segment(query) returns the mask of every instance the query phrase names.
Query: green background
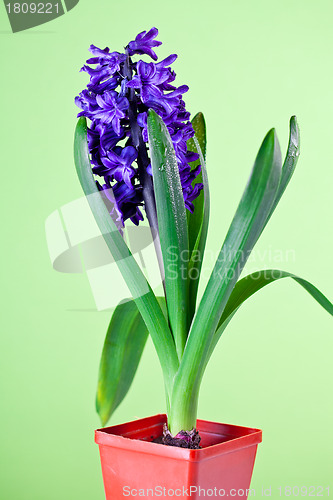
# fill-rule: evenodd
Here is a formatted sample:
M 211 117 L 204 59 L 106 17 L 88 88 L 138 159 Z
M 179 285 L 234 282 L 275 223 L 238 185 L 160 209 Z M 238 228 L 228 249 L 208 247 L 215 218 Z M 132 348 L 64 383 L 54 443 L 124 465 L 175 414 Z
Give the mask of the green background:
M 178 83 L 191 86 L 185 101 L 193 114 L 200 110 L 205 113 L 208 132 L 208 167 L 211 186 L 212 209 L 208 248 L 213 253 L 218 251 L 242 192 L 258 148 L 269 127 L 276 126 L 283 152 L 287 145 L 289 116 L 296 114 L 300 123 L 302 148 L 297 171 L 279 207 L 258 244 L 254 260 L 246 267 L 250 270 L 277 266 L 311 280 L 332 299 L 333 293 L 331 278 L 333 157 L 331 152 L 333 105 L 333 68 L 332 1 L 317 0 L 247 1 L 135 1 L 119 2 L 82 0 L 70 13 L 45 25 L 15 35 L 11 33 L 4 6 L 0 6 L 1 85 L 2 233 L 1 396 L 0 427 L 1 431 L 0 498 L 18 500 L 100 499 L 104 498 L 98 451 L 92 431 L 100 425 L 93 406 L 100 353 L 110 311 L 96 312 L 86 275 L 56 273 L 50 265 L 43 224 L 50 213 L 82 195 L 72 160 L 72 142 L 77 110 L 72 99 L 87 84 L 87 75 L 78 72 L 87 57 L 90 43 L 120 51 L 141 30 L 158 27 L 163 45 L 157 52 L 161 58 L 177 51 L 179 57 L 175 64 Z M 272 486 L 272 498 L 279 498 L 277 486 L 331 486 L 333 492 L 332 318 L 295 283 L 285 279 L 263 290 L 240 310 L 224 335 L 206 373 L 202 387 L 199 411 L 200 418 L 262 428 L 264 433 L 258 454 L 252 485 L 258 490 Z M 111 421 L 116 423 L 165 411 L 162 377 L 153 348 L 149 342 L 130 393 Z M 275 262 L 268 256 L 276 249 L 296 258 Z M 207 260 L 205 270 L 214 263 Z

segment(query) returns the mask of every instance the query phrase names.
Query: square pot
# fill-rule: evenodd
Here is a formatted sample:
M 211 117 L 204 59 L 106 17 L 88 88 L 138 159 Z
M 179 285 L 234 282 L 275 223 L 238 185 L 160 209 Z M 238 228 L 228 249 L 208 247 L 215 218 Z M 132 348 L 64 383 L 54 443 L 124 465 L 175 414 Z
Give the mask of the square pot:
M 262 442 L 262 430 L 201 420 L 197 420 L 197 428 L 201 436 L 202 449 L 194 450 L 167 446 L 151 442 L 162 434 L 163 426 L 167 421 L 166 415 L 160 414 L 127 423 L 97 430 L 95 434 L 95 441 L 99 445 L 106 500 L 117 500 L 136 497 L 176 497 L 198 499 L 204 497 L 218 498 L 227 496 L 237 499 L 247 500 L 258 443 Z

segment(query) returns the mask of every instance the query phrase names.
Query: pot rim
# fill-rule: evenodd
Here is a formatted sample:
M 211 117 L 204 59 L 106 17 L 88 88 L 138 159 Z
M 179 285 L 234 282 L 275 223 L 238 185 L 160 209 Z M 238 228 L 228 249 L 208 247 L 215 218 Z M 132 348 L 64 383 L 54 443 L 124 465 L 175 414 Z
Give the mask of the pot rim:
M 148 440 L 152 437 L 156 437 L 160 435 L 163 424 L 167 422 L 167 418 L 166 414 L 158 414 L 153 416 L 142 418 L 125 423 L 95 430 L 95 442 L 101 446 L 108 446 L 125 449 L 147 454 L 158 455 L 165 457 L 196 461 L 228 453 L 251 446 L 256 445 L 262 441 L 262 432 L 260 429 L 221 423 L 198 419 L 197 422 L 197 428 L 202 436 L 207 436 L 216 443 L 195 450 L 163 445 Z

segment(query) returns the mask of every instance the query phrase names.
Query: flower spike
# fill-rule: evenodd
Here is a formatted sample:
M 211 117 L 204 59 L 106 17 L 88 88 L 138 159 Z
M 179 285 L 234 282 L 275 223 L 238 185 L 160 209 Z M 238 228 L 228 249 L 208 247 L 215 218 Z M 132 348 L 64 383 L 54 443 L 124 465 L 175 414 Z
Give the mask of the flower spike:
M 82 110 L 77 116 L 84 116 L 91 121 L 88 131 L 88 142 L 94 174 L 103 178 L 98 186 L 108 204 L 113 200 L 113 208 L 109 210 L 120 228 L 128 218 L 136 225 L 143 219 L 141 208 L 144 207 L 149 219 L 149 212 L 154 201 L 152 191 L 152 169 L 148 151 L 147 114 L 150 108 L 162 117 L 168 129 L 174 145 L 186 209 L 194 212 L 193 200 L 200 194 L 202 184 L 195 181 L 201 167 L 191 170 L 190 163 L 198 159 L 198 154 L 187 150 L 187 140 L 194 136 L 194 130 L 189 120 L 191 115 L 186 109 L 182 96 L 189 90 L 185 84 L 178 87 L 174 85 L 176 74 L 170 67 L 177 57 L 175 53 L 158 62 L 132 61 L 132 56 L 145 54 L 157 61 L 157 56 L 153 49 L 162 43 L 156 40 L 158 31 L 155 27 L 147 31 L 142 31 L 126 46 L 125 53 L 111 52 L 109 48 L 101 49 L 92 44 L 89 49 L 92 56 L 81 69 L 91 77 L 87 87 L 75 99 L 75 103 Z M 111 189 L 113 194 L 106 195 Z

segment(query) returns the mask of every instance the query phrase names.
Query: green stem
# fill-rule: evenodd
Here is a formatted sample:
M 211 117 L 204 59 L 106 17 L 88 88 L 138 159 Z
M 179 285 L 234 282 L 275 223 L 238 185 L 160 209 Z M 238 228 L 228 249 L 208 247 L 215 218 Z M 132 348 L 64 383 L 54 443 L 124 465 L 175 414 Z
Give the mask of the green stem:
M 190 387 L 192 385 L 190 381 L 187 386 L 183 385 L 184 392 L 178 391 L 172 394 L 171 401 L 170 412 L 168 415 L 168 426 L 171 433 L 175 435 L 182 430 L 191 430 L 196 427 L 197 413 L 199 390 L 199 385 L 194 391 L 194 387 Z

